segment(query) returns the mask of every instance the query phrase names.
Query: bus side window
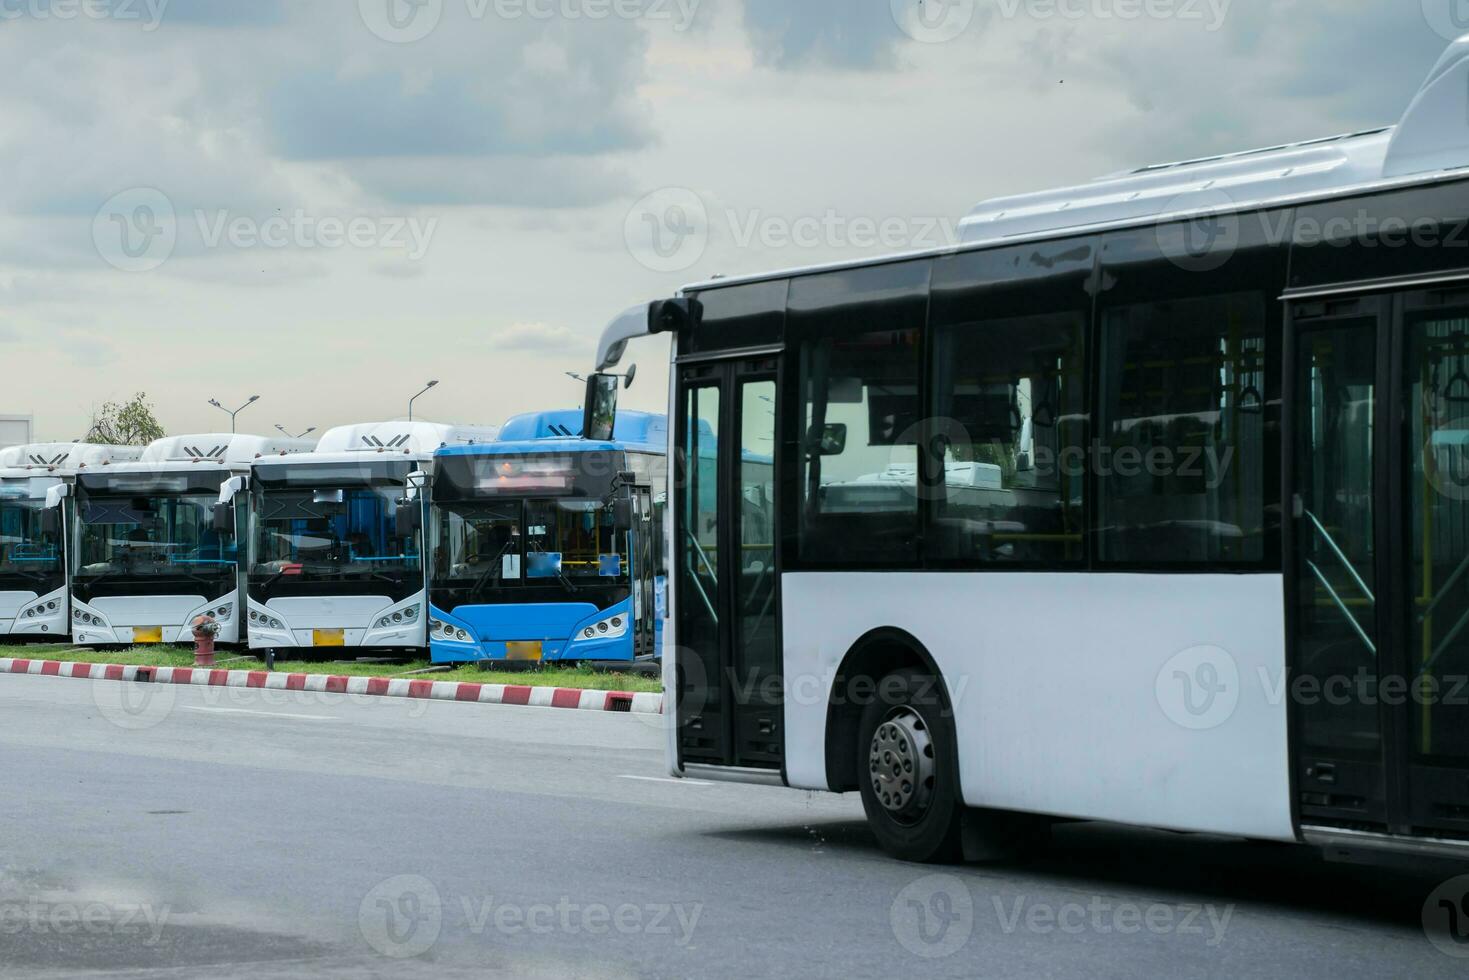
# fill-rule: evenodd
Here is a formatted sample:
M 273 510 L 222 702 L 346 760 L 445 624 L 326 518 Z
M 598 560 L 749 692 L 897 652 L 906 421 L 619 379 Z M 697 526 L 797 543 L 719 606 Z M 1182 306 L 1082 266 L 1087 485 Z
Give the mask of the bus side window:
M 796 562 L 821 566 L 874 564 L 885 565 L 915 564 L 919 557 L 919 442 L 925 408 L 920 396 L 922 337 L 927 317 L 931 261 L 915 261 L 800 278 L 791 283 L 786 333 L 796 353 L 799 389 L 794 406 L 799 427 L 797 478 L 800 484 Z
M 1103 560 L 1161 564 L 1228 561 L 1257 562 L 1265 558 L 1265 471 L 1264 418 L 1266 301 L 1256 292 L 1138 304 L 1104 311 L 1102 325 L 1103 400 L 1098 467 L 1102 490 L 1099 543 Z
M 1083 475 L 1077 465 L 1086 430 L 1084 387 L 1086 318 L 1076 312 L 935 326 L 935 452 L 943 451 L 942 485 L 934 487 L 935 510 L 928 554 L 937 559 L 1056 565 L 1084 561 Z

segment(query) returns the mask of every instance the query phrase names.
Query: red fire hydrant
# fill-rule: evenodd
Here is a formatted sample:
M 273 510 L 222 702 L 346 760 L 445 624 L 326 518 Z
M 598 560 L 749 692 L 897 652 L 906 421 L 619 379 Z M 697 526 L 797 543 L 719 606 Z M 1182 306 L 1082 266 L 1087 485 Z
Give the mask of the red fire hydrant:
M 202 615 L 195 618 L 192 622 L 192 631 L 195 641 L 195 647 L 194 654 L 196 667 L 213 667 L 215 663 L 214 656 L 215 638 L 220 629 L 218 622 L 212 616 Z

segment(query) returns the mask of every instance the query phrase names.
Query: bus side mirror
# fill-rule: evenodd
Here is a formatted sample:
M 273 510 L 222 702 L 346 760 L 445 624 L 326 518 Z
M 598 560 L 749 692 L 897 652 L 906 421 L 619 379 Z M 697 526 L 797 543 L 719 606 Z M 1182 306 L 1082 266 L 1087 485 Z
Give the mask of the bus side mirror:
M 613 520 L 615 531 L 621 533 L 632 531 L 635 526 L 634 499 L 629 496 L 621 496 L 613 501 Z
M 812 455 L 829 456 L 837 456 L 845 453 L 848 431 L 846 424 L 836 423 L 827 423 L 819 429 L 813 428 L 809 435 L 810 451 Z
M 213 506 L 212 521 L 213 530 L 222 534 L 232 533 L 234 529 L 234 521 L 232 503 L 218 503 Z
M 414 537 L 418 532 L 421 526 L 421 509 L 416 501 L 405 501 L 398 503 L 395 513 L 395 537 L 405 540 Z
M 583 438 L 592 441 L 611 441 L 614 433 L 620 379 L 618 375 L 594 374 L 588 378 L 584 405 Z
M 43 535 L 50 537 L 56 536 L 60 530 L 60 509 L 55 507 L 48 507 L 40 511 L 39 517 L 40 529 Z

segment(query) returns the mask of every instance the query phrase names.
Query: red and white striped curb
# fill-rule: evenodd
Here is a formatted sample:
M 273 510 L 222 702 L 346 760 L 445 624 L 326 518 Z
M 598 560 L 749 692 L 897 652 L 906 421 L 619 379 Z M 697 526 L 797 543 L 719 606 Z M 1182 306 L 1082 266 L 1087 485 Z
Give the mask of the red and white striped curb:
M 656 714 L 662 713 L 663 694 L 405 679 L 295 674 L 237 670 L 133 666 L 0 658 L 0 674 L 23 674 L 91 679 L 329 693 L 604 711 Z

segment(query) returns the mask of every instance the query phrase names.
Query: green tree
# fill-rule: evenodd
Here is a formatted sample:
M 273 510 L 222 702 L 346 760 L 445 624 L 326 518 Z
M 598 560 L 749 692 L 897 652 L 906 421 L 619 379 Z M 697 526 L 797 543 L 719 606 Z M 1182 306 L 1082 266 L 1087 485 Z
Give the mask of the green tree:
M 142 446 L 165 436 L 165 430 L 154 414 L 154 410 L 145 393 L 139 392 L 130 400 L 123 402 L 107 402 L 94 414 L 86 441 L 98 444 L 113 445 L 133 445 Z

